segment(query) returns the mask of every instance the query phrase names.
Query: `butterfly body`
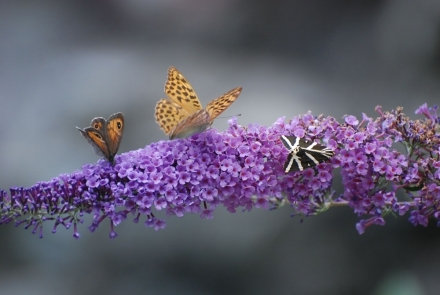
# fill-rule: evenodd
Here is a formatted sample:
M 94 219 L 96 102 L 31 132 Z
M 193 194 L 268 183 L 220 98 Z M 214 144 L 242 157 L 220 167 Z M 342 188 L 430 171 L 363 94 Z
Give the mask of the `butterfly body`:
M 240 87 L 235 88 L 210 102 L 204 110 L 199 100 L 192 87 L 183 75 L 175 67 L 170 67 L 168 71 L 168 76 L 165 85 L 165 92 L 169 99 L 162 99 L 156 104 L 155 113 L 156 121 L 164 132 L 168 135 L 170 139 L 180 138 L 184 138 L 204 131 L 212 124 L 214 119 L 219 115 L 234 102 L 241 92 L 242 88 Z
M 282 135 L 280 139 L 283 144 L 289 152 L 287 159 L 284 165 L 284 170 L 286 173 L 296 171 L 302 171 L 306 168 L 312 167 L 317 165 L 331 158 L 334 154 L 334 152 L 328 148 L 315 142 L 306 140 L 302 138 L 291 136 L 286 136 Z
M 96 154 L 106 158 L 110 163 L 114 164 L 114 158 L 118 150 L 122 138 L 124 127 L 124 118 L 123 114 L 119 112 L 112 115 L 106 120 L 104 118 L 100 117 L 95 118 L 91 121 L 90 126 L 83 129 L 76 127 L 80 132 L 85 139 L 91 144 Z

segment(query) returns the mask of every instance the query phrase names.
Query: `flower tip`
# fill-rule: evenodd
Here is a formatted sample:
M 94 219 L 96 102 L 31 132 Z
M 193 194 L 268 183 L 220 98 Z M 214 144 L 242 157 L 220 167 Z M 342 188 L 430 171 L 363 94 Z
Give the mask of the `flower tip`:
M 363 220 L 362 220 L 356 224 L 356 228 L 357 230 L 360 235 L 364 233 L 365 232 L 365 228 L 363 224 L 364 224 Z
M 88 227 L 89 231 L 93 233 L 96 229 L 98 227 L 94 224 L 93 224 Z
M 212 210 L 207 209 L 203 211 L 200 216 L 203 219 L 213 219 L 213 215 Z
M 417 110 L 416 108 L 415 114 L 423 114 L 428 112 L 428 108 L 427 103 L 422 104 Z
M 345 116 L 345 122 L 350 125 L 355 126 L 359 124 L 359 122 L 356 117 L 352 115 L 347 115 L 349 116 Z
M 161 229 L 164 229 L 166 226 L 166 222 L 163 220 L 157 219 L 154 225 L 155 232 L 156 231 L 157 231 Z
M 237 123 L 237 118 L 238 117 L 234 116 L 228 120 L 227 123 L 230 125 L 236 125 Z

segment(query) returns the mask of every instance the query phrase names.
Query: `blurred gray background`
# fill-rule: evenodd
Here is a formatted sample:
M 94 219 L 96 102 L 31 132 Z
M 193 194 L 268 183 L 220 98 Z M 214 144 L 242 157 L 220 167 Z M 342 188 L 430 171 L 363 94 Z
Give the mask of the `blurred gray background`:
M 223 115 L 243 114 L 238 121 L 243 124 L 256 123 L 270 125 L 280 116 L 292 117 L 310 110 L 316 115 L 323 113 L 340 119 L 345 113 L 361 117 L 362 111 L 375 118 L 374 106 L 381 104 L 386 111 L 401 105 L 413 119 L 415 109 L 424 102 L 434 104 L 440 102 L 440 2 L 400 0 L 389 1 L 299 0 L 285 1 L 237 0 L 215 1 L 187 0 L 14 1 L 2 0 L 0 4 L 0 76 L 1 168 L 0 187 L 27 186 L 80 168 L 83 164 L 96 162 L 98 158 L 74 126 L 86 127 L 94 116 L 106 117 L 118 111 L 124 112 L 126 120 L 124 139 L 119 151 L 127 152 L 166 138 L 154 120 L 154 104 L 164 96 L 163 89 L 168 66 L 176 66 L 191 82 L 203 104 L 237 86 L 243 86 L 242 95 Z M 131 217 L 116 228 L 119 238 L 108 240 L 109 222 L 104 222 L 93 235 L 86 229 L 92 220 L 89 216 L 80 228 L 81 238 L 74 241 L 71 230 L 59 229 L 56 235 L 49 233 L 53 224 L 47 222 L 42 240 L 22 228 L 0 225 L 0 294 L 328 294 L 439 294 L 440 233 L 433 220 L 428 228 L 411 226 L 405 217 L 387 217 L 387 226 L 369 228 L 364 235 L 359 236 L 354 226 L 358 219 L 349 208 L 333 208 L 319 216 L 303 219 L 290 217 L 290 207 L 273 211 L 255 210 L 251 212 L 231 214 L 222 208 L 215 211 L 214 220 L 201 220 L 198 215 L 187 215 L 183 218 L 160 216 L 167 220 L 167 229 L 158 232 L 133 223 Z M 217 119 L 213 127 L 223 130 L 227 128 L 227 119 Z

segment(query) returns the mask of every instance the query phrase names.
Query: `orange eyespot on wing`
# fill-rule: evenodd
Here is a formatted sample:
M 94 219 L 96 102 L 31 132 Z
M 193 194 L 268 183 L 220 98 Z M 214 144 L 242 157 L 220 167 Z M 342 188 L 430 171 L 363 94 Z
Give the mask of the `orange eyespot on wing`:
M 195 92 L 190 84 L 182 74 L 174 67 L 170 67 L 168 70 L 167 80 L 165 84 L 165 93 L 171 100 L 184 109 L 190 114 L 194 113 L 202 108 L 201 104 Z
M 241 93 L 242 87 L 238 87 L 233 89 L 221 96 L 215 99 L 208 104 L 206 108 L 207 112 L 210 114 L 210 118 L 211 122 L 217 117 L 235 101 Z
M 100 117 L 93 118 L 90 124 L 90 128 L 91 127 L 97 130 L 101 131 L 103 130 L 103 126 L 106 124 L 106 120 L 104 118 Z
M 116 113 L 111 116 L 108 119 L 106 123 L 107 127 L 107 131 L 111 131 L 118 135 L 121 135 L 123 131 L 124 127 L 124 118 L 122 113 Z

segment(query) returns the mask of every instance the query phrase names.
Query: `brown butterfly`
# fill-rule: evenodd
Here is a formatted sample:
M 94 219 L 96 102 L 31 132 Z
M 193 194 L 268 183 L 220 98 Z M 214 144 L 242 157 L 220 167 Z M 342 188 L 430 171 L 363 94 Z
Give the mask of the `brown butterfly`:
M 162 99 L 156 104 L 155 113 L 156 121 L 164 132 L 168 135 L 170 139 L 180 138 L 184 138 L 194 134 L 202 132 L 208 128 L 219 115 L 235 101 L 241 92 L 242 88 L 240 87 L 235 88 L 210 102 L 204 110 L 199 100 L 191 85 L 181 73 L 174 67 L 170 67 L 168 71 L 168 75 L 165 87 L 165 92 L 169 99 Z
M 92 146 L 96 154 L 105 157 L 110 163 L 114 164 L 114 158 L 118 150 L 120 143 L 122 139 L 124 127 L 124 117 L 122 113 L 119 112 L 112 115 L 106 120 L 101 117 L 97 117 L 92 120 L 89 127 L 83 129 L 76 127 L 86 139 Z

